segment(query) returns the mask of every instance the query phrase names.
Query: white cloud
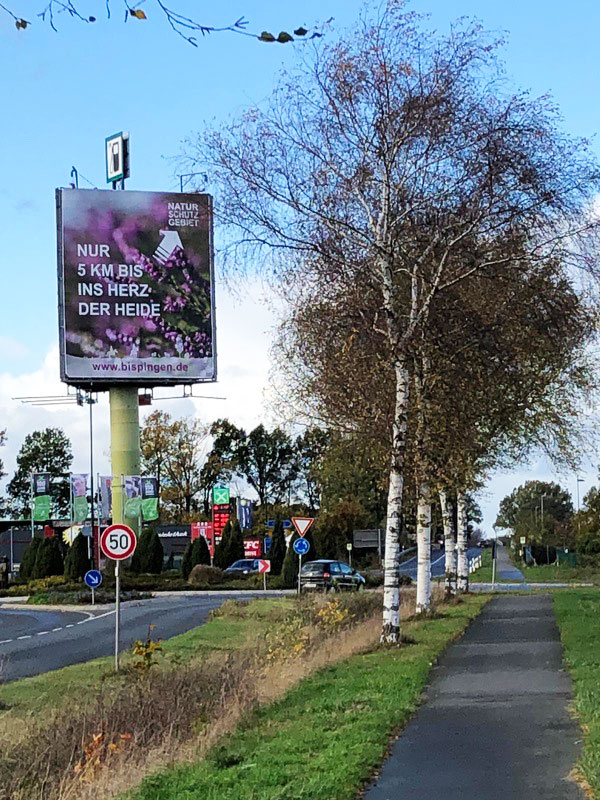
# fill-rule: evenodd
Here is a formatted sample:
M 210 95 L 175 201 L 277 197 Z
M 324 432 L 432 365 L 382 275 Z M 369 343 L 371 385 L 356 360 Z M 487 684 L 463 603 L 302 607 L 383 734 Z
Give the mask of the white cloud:
M 142 420 L 157 407 L 177 417 L 195 415 L 207 423 L 224 416 L 236 424 L 250 429 L 261 422 L 268 422 L 264 409 L 263 392 L 268 382 L 270 330 L 276 321 L 273 312 L 275 301 L 268 300 L 268 289 L 256 281 L 234 295 L 221 287 L 217 293 L 217 340 L 219 381 L 215 384 L 203 384 L 194 387 L 194 395 L 227 398 L 223 401 L 198 398 L 159 400 L 177 394 L 181 390 L 165 388 L 155 390 L 155 401 L 153 407 L 140 409 Z M 73 471 L 89 472 L 89 414 L 87 406 L 67 405 L 31 406 L 13 398 L 32 396 L 67 395 L 67 387 L 60 382 L 58 346 L 54 343 L 46 353 L 40 366 L 32 372 L 22 373 L 8 367 L 5 351 L 2 360 L 4 371 L 0 375 L 0 427 L 7 429 L 7 444 L 0 452 L 8 477 L 14 472 L 17 454 L 27 433 L 47 427 L 61 427 L 71 439 L 74 458 Z M 109 469 L 110 426 L 108 396 L 102 392 L 98 404 L 93 406 L 94 432 L 94 472 L 105 474 Z M 18 349 L 20 343 L 14 342 L 10 346 Z
M 195 398 L 160 400 L 160 397 L 172 396 L 182 390 L 156 389 L 153 407 L 141 409 L 141 420 L 156 408 L 167 411 L 177 418 L 194 414 L 207 423 L 223 416 L 248 430 L 262 422 L 270 426 L 274 421 L 266 409 L 269 386 L 269 352 L 276 323 L 281 311 L 281 302 L 260 282 L 252 282 L 232 293 L 221 286 L 217 293 L 217 344 L 219 381 L 214 384 L 202 384 L 194 387 Z M 36 370 L 24 374 L 8 368 L 3 357 L 4 372 L 0 374 L 0 428 L 7 428 L 8 441 L 0 454 L 10 478 L 15 466 L 15 458 L 26 434 L 49 426 L 62 428 L 72 440 L 75 471 L 89 472 L 89 416 L 87 407 L 69 406 L 33 407 L 12 399 L 19 396 L 66 395 L 66 387 L 59 380 L 58 347 L 53 343 Z M 557 475 L 545 458 L 527 465 L 520 465 L 512 471 L 494 473 L 478 498 L 484 514 L 483 530 L 490 536 L 501 499 L 519 485 L 533 479 L 557 481 L 571 492 L 575 506 L 577 484 L 574 476 Z M 110 435 L 108 398 L 105 392 L 93 408 L 95 472 L 106 474 L 109 469 L 109 439 Z M 580 484 L 580 499 L 597 482 L 595 465 L 588 464 L 581 474 L 585 481 Z M 223 400 L 203 399 L 202 395 L 227 398 Z M 20 347 L 16 341 L 11 347 Z

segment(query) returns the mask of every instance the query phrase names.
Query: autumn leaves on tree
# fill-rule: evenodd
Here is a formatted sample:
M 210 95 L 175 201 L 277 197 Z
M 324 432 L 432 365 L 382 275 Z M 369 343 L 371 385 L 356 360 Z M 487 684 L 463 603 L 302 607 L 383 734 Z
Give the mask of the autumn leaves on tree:
M 464 503 L 464 494 L 491 467 L 543 441 L 560 454 L 578 426 L 578 401 L 591 385 L 585 347 L 594 333 L 594 314 L 575 280 L 574 266 L 588 269 L 596 249 L 597 224 L 589 209 L 598 185 L 598 170 L 585 143 L 564 135 L 551 100 L 508 91 L 497 54 L 502 43 L 473 23 L 459 21 L 445 37 L 426 30 L 424 21 L 397 2 L 389 2 L 380 13 L 366 14 L 354 31 L 341 41 L 324 45 L 292 74 L 285 75 L 269 101 L 223 127 L 202 132 L 187 152 L 191 165 L 210 171 L 219 223 L 226 236 L 225 267 L 264 263 L 290 302 L 290 315 L 280 334 L 285 374 L 305 416 L 382 443 L 388 466 L 388 484 L 383 641 L 398 641 L 399 526 L 407 493 L 418 499 L 418 547 L 423 576 L 428 570 L 431 504 L 437 491 Z M 430 589 L 424 580 L 418 592 L 418 611 L 430 608 Z M 466 585 L 464 552 L 458 551 L 459 588 Z

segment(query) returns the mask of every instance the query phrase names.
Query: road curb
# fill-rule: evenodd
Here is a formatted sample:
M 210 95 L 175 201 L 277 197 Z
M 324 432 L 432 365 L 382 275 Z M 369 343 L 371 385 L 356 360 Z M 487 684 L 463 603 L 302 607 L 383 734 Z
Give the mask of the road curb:
M 44 611 L 67 612 L 71 613 L 76 612 L 81 612 L 85 613 L 89 612 L 110 610 L 115 604 L 75 605 L 69 605 L 63 604 L 59 605 L 55 605 L 16 603 L 1 603 L 0 610 L 4 608 L 23 611 L 26 610 L 32 611 L 39 610 Z

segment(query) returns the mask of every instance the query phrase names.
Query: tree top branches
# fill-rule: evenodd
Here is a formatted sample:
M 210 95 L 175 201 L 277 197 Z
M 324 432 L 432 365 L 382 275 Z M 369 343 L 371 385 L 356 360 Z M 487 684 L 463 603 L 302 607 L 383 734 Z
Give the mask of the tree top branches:
M 248 30 L 249 21 L 243 16 L 228 25 L 219 27 L 203 24 L 193 17 L 182 13 L 162 0 L 139 0 L 133 3 L 128 0 L 107 0 L 96 5 L 103 6 L 103 14 L 110 20 L 114 11 L 123 16 L 124 22 L 131 20 L 141 21 L 148 20 L 152 15 L 150 7 L 166 20 L 173 31 L 194 47 L 198 46 L 198 33 L 203 37 L 216 32 L 229 32 L 251 37 L 263 42 L 284 44 L 300 40 L 308 40 L 320 37 L 324 34 L 314 28 L 308 29 L 300 25 L 290 33 L 282 30 L 277 36 L 267 30 L 257 33 Z M 36 17 L 49 25 L 57 33 L 60 16 L 65 16 L 86 24 L 97 22 L 98 17 L 93 14 L 84 13 L 81 9 L 81 4 L 75 0 L 41 0 Z M 17 30 L 25 30 L 32 24 L 31 20 L 20 15 L 19 0 L 15 0 L 15 5 L 0 2 L 0 10 L 12 17 Z M 325 25 L 331 22 L 331 18 Z

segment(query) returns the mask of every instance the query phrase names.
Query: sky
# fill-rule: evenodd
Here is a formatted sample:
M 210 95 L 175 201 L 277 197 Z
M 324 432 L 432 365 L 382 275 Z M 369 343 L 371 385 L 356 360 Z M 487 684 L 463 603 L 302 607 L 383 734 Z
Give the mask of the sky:
M 31 12 L 46 0 L 4 0 L 7 6 L 34 23 L 23 32 L 0 8 L 0 94 L 3 112 L 0 133 L 0 277 L 0 428 L 6 428 L 8 440 L 0 455 L 10 476 L 25 434 L 45 426 L 62 427 L 73 440 L 74 471 L 87 471 L 89 460 L 87 409 L 72 407 L 32 407 L 14 399 L 21 396 L 65 394 L 58 375 L 55 188 L 69 185 L 72 166 L 78 170 L 80 188 L 105 188 L 104 137 L 124 129 L 131 133 L 131 175 L 127 189 L 176 191 L 184 142 L 207 122 L 218 124 L 269 95 L 281 69 L 292 65 L 297 57 L 296 45 L 266 45 L 248 37 L 219 32 L 200 39 L 196 49 L 172 32 L 152 0 L 143 5 L 149 19 L 122 21 L 120 0 L 112 0 L 113 17 L 106 21 L 103 0 L 81 0 L 78 7 L 99 21 L 87 25 L 62 15 L 56 19 L 57 33 Z M 552 0 L 487 2 L 416 0 L 407 7 L 431 15 L 431 25 L 443 32 L 459 16 L 476 16 L 486 28 L 507 34 L 503 60 L 514 84 L 536 94 L 551 93 L 561 110 L 565 129 L 575 136 L 594 137 L 600 128 L 600 109 L 597 99 L 599 4 L 590 0 L 573 0 L 568 5 Z M 219 358 L 219 382 L 195 387 L 194 394 L 226 399 L 163 400 L 154 405 L 177 416 L 196 414 L 206 422 L 226 416 L 242 427 L 275 422 L 266 407 L 269 393 L 269 348 L 281 305 L 259 281 L 229 287 L 221 277 L 217 262 L 217 342 Z M 363 3 L 352 0 L 306 0 L 301 4 L 260 0 L 233 1 L 173 0 L 170 5 L 208 25 L 224 26 L 244 15 L 254 32 L 289 30 L 333 17 L 327 36 L 335 39 L 358 15 Z M 484 531 L 490 534 L 501 498 L 527 479 L 557 480 L 545 458 L 507 473 L 494 474 L 479 499 L 484 512 Z M 109 461 L 107 396 L 94 407 L 94 452 L 97 470 L 107 472 Z M 590 452 L 581 473 L 580 497 L 596 482 L 597 458 Z M 557 477 L 576 501 L 576 475 Z M 600 157 L 600 146 L 596 139 L 592 146 Z

